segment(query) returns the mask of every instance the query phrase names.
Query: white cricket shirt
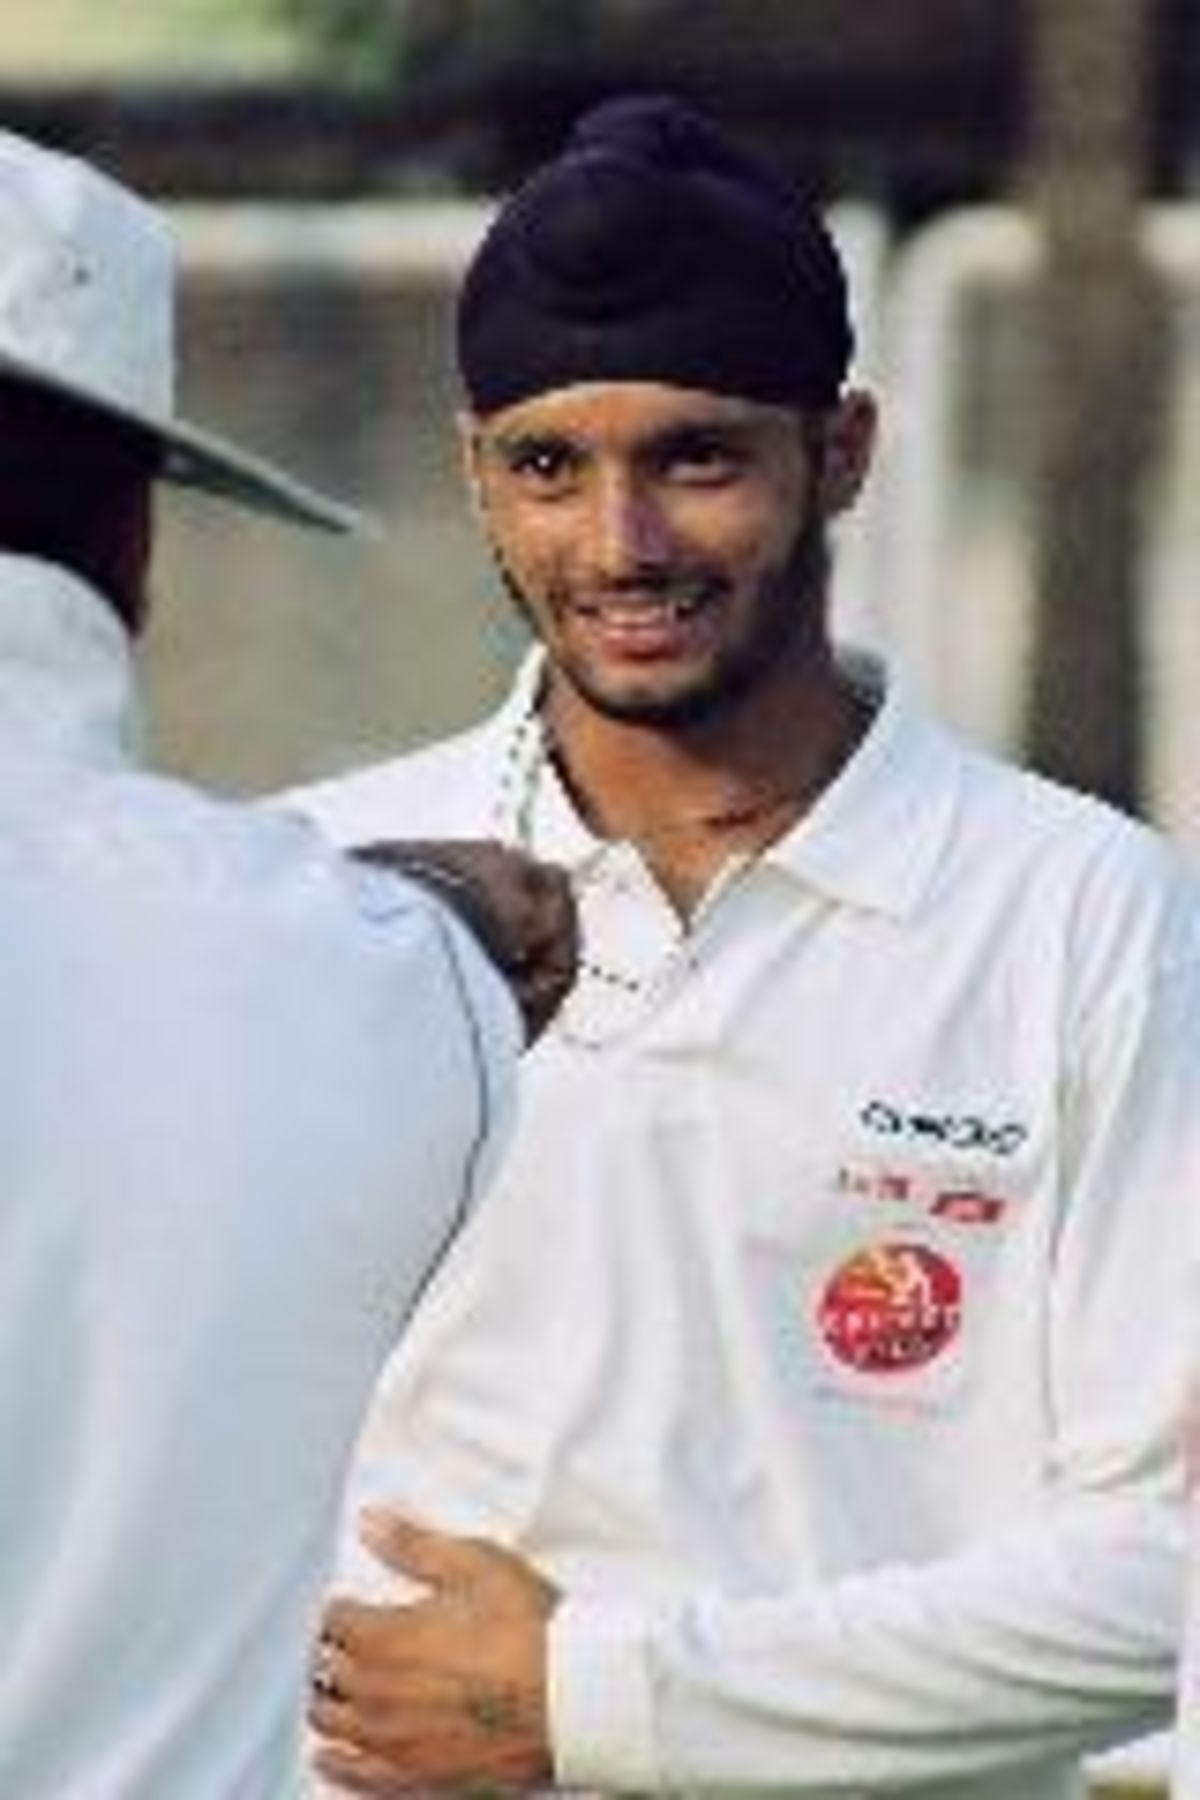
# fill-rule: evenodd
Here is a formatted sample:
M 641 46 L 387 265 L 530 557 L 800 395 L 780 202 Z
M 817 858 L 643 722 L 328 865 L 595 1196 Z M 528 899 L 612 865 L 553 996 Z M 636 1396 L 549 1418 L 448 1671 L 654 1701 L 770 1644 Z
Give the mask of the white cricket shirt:
M 0 1794 L 7 1800 L 292 1800 L 299 1790 L 308 1660 L 348 1459 L 375 1373 L 473 1196 L 479 1161 L 503 1115 L 519 1037 L 515 1007 L 483 957 L 421 892 L 375 872 L 352 873 L 308 830 L 137 772 L 127 754 L 130 668 L 124 635 L 103 600 L 48 566 L 0 556 L 0 1010 L 6 1043 L 0 1105 Z
M 533 668 L 503 712 L 469 736 L 309 792 L 299 800 L 341 842 L 411 831 L 482 831 L 521 817 L 534 848 L 575 868 L 593 973 L 524 1066 L 519 1127 L 496 1186 L 427 1296 L 389 1375 L 360 1457 L 357 1491 L 445 1527 L 492 1534 L 520 1549 L 566 1589 L 552 1627 L 551 1709 L 558 1777 L 567 1786 L 855 1795 L 909 1791 L 948 1800 L 1060 1800 L 1079 1791 L 1078 1755 L 1160 1723 L 1169 1709 L 1182 1586 L 1179 1415 L 1184 1220 L 1200 1190 L 1200 919 L 1192 881 L 1161 839 L 1102 806 L 976 754 L 890 692 L 861 748 L 806 818 L 762 857 L 729 870 L 684 936 L 634 853 L 592 841 L 547 768 L 520 792 Z

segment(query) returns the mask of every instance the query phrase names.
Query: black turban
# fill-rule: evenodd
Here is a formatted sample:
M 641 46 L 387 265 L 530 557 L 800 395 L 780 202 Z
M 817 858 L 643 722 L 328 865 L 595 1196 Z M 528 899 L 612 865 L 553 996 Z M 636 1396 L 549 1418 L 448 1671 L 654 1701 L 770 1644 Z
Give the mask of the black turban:
M 775 172 L 725 139 L 713 124 L 674 98 L 650 96 L 607 101 L 582 117 L 561 154 L 534 174 L 498 212 L 465 275 L 457 308 L 457 348 L 461 376 L 471 407 L 483 415 L 536 394 L 582 382 L 642 380 L 696 388 L 774 404 L 826 407 L 840 391 L 853 348 L 844 274 L 835 246 L 817 210 Z

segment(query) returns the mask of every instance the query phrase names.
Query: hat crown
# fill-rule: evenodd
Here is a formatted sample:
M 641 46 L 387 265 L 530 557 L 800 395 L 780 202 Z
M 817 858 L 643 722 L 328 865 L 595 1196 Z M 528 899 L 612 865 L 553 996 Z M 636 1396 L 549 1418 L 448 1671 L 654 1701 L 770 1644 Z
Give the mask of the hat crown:
M 723 135 L 707 117 L 670 95 L 636 95 L 604 101 L 584 113 L 575 125 L 563 153 L 567 158 L 577 151 L 606 151 L 679 175 L 707 174 L 710 178 L 736 184 L 743 202 L 755 192 L 761 202 L 782 206 L 786 215 L 793 216 L 797 199 L 771 167 Z
M 0 359 L 18 369 L 115 406 L 166 416 L 172 411 L 174 387 L 173 262 L 170 240 L 154 212 L 90 166 L 0 132 Z
M 832 403 L 844 377 L 853 345 L 841 259 L 816 209 L 777 172 L 725 136 L 714 123 L 670 95 L 611 99 L 582 116 L 561 152 L 526 181 L 496 215 L 463 280 L 456 317 L 459 366 L 472 406 L 484 413 L 572 382 L 641 379 L 701 388 L 784 405 Z
M 650 303 L 674 282 L 685 278 L 696 256 L 698 242 L 694 209 L 652 167 L 639 167 L 623 155 L 596 150 L 552 166 L 531 181 L 514 202 L 512 252 L 521 265 L 521 277 L 565 315 L 596 321 Z M 579 180 L 580 163 L 586 161 L 586 179 Z
M 175 416 L 175 253 L 167 223 L 159 211 L 89 164 L 0 130 L 0 377 L 38 388 L 105 416 L 116 426 L 136 432 L 153 453 L 158 476 L 292 521 L 338 532 L 360 530 L 362 518 L 270 464 Z

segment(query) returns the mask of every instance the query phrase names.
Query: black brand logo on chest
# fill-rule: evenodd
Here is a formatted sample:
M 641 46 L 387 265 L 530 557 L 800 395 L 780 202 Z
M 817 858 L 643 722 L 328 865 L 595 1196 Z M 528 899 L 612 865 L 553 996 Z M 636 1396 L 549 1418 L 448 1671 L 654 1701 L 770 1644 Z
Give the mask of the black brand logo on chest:
M 861 1124 L 874 1135 L 893 1140 L 966 1152 L 980 1152 L 1000 1158 L 1012 1157 L 1029 1137 L 1029 1128 L 1018 1120 L 990 1118 L 974 1113 L 912 1107 L 872 1098 L 862 1109 L 859 1116 Z

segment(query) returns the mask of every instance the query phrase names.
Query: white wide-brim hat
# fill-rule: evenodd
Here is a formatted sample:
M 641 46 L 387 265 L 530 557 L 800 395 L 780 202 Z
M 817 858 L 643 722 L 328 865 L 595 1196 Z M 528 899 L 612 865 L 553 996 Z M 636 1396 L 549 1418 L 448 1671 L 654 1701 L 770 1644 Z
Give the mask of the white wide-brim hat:
M 77 402 L 143 434 L 159 454 L 158 476 L 288 520 L 334 532 L 352 532 L 363 526 L 362 516 L 263 460 L 175 416 L 175 251 L 166 222 L 156 210 L 89 164 L 0 131 L 0 373 Z

